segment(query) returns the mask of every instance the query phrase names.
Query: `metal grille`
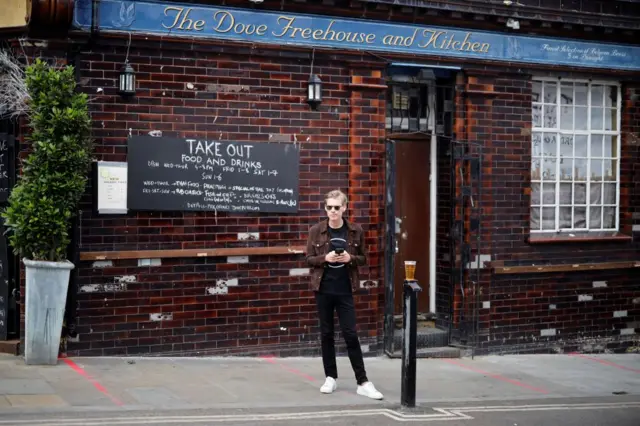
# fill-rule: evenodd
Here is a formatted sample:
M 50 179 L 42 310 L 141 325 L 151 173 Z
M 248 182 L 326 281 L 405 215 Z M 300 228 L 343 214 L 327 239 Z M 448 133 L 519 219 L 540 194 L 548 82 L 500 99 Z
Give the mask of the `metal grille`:
M 428 101 L 429 90 L 427 85 L 412 83 L 394 83 L 388 92 L 386 122 L 386 128 L 388 133 L 403 133 L 424 132 L 428 131 L 429 116 L 431 112 L 429 108 Z
M 482 216 L 482 174 L 483 152 L 481 145 L 465 142 L 451 141 L 451 175 L 452 189 L 450 247 L 452 292 L 451 299 L 450 335 L 452 342 L 475 349 L 478 343 L 479 321 L 479 310 L 481 287 L 481 268 L 480 259 L 482 236 L 481 230 Z
M 19 260 L 9 245 L 7 237 L 3 234 L 0 239 L 0 340 L 14 339 L 19 337 L 19 275 L 20 265 Z M 0 208 L 6 208 L 10 190 L 16 183 L 15 161 L 17 148 L 15 138 L 18 126 L 16 122 L 0 114 L 0 160 L 0 181 L 2 189 L 0 196 Z M 4 230 L 4 221 L 0 218 L 0 227 Z

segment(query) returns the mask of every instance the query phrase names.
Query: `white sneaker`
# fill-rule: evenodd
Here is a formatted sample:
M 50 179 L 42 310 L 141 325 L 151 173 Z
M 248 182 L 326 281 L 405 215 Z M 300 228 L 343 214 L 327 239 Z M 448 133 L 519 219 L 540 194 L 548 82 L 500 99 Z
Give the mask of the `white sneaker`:
M 357 390 L 357 394 L 360 395 L 379 400 L 383 399 L 383 394 L 378 391 L 371 382 L 366 382 L 361 385 L 358 385 Z
M 320 390 L 322 393 L 329 394 L 335 391 L 337 387 L 337 384 L 335 379 L 331 377 L 326 377 L 325 383 L 321 386 Z

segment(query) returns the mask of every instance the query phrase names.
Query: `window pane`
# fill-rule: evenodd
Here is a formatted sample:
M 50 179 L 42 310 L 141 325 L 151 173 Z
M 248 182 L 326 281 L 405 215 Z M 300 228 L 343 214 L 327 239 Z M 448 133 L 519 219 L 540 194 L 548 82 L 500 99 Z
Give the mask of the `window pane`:
M 602 184 L 600 183 L 591 183 L 590 186 L 590 196 L 589 203 L 592 205 L 601 205 L 602 203 Z
M 572 208 L 570 207 L 561 207 L 560 210 L 559 222 L 559 226 L 561 229 L 565 229 L 573 227 L 572 226 Z
M 598 229 L 601 228 L 602 222 L 602 212 L 601 207 L 590 207 L 589 214 L 590 215 L 589 220 L 589 228 L 594 229 L 594 228 Z
M 574 139 L 575 141 L 575 157 L 585 157 L 585 159 L 588 155 L 588 136 L 584 135 L 576 135 Z
M 617 136 L 609 135 L 604 135 L 604 157 L 617 157 Z
M 588 97 L 587 92 L 588 85 L 585 83 L 575 83 L 575 98 L 574 103 L 575 105 L 579 105 L 586 106 L 588 101 Z
M 593 157 L 602 157 L 603 153 L 603 135 L 599 134 L 592 134 L 591 137 L 591 146 L 590 155 Z
M 533 81 L 532 84 L 532 101 L 535 102 L 541 102 L 542 85 L 541 82 L 537 81 Z
M 537 183 L 533 183 L 535 184 L 532 184 L 532 190 L 531 201 L 532 205 L 539 205 L 540 203 L 540 188 L 541 184 Z
M 607 184 L 604 184 L 603 192 L 604 190 L 603 197 L 603 203 L 606 204 L 616 204 L 616 184 L 614 183 L 606 183 Z
M 554 104 L 557 103 L 557 83 L 555 82 L 544 82 L 544 102 L 546 103 L 550 103 Z
M 569 106 L 565 106 L 561 107 L 561 123 L 560 128 L 563 129 L 568 130 L 572 130 L 573 128 L 573 108 Z
M 532 136 L 532 154 L 534 157 L 537 156 L 542 156 L 542 134 L 540 133 L 533 133 Z
M 548 158 L 557 158 L 557 137 L 555 133 L 545 133 L 543 136 L 543 155 Z
M 577 205 L 582 205 L 586 204 L 586 184 L 575 184 L 575 195 L 574 203 Z
M 591 110 L 591 127 L 589 127 L 593 130 L 603 130 L 604 126 L 603 119 L 603 109 L 601 108 L 596 108 L 592 107 Z
M 560 153 L 561 157 L 572 157 L 573 155 L 573 135 L 567 134 L 563 134 L 565 135 L 560 135 Z
M 587 130 L 588 124 L 588 107 L 575 107 L 575 130 Z
M 590 175 L 592 181 L 601 181 L 602 179 L 603 173 L 602 175 L 603 160 L 591 160 L 591 164 Z
M 562 158 L 560 161 L 560 180 L 566 181 L 567 180 L 572 180 L 573 178 L 573 159 L 571 158 Z
M 532 177 L 531 175 L 532 180 L 541 180 L 541 159 L 539 158 L 533 158 L 532 161 L 532 171 L 531 169 Z
M 557 107 L 553 105 L 543 105 L 543 127 L 548 128 L 557 128 Z
M 556 230 L 555 223 L 555 207 L 542 207 L 542 230 Z
M 542 106 L 540 105 L 534 105 L 532 109 L 532 123 L 533 127 L 542 127 Z
M 586 227 L 586 207 L 575 207 L 574 210 L 574 228 L 579 229 L 585 229 Z
M 603 86 L 599 85 L 592 85 L 591 92 L 591 105 L 594 106 L 603 106 L 604 89 Z
M 577 159 L 575 160 L 574 169 L 574 179 L 577 181 L 586 181 L 587 179 L 587 161 L 589 160 L 581 159 Z
M 617 177 L 617 166 L 618 160 L 603 160 L 604 172 L 603 174 L 604 180 L 611 181 L 615 181 Z
M 538 207 L 532 207 L 531 209 L 531 213 L 530 226 L 532 230 L 540 230 L 541 228 L 540 213 L 540 208 Z
M 609 131 L 616 131 L 617 129 L 617 109 L 605 109 L 604 111 L 605 115 L 604 126 L 604 130 Z
M 571 205 L 572 203 L 572 184 L 570 183 L 564 183 L 560 184 L 560 204 L 563 205 Z
M 563 82 L 561 85 L 561 104 L 564 105 L 572 105 L 573 103 L 573 83 L 569 83 Z
M 548 181 L 555 181 L 556 179 L 556 159 L 544 158 L 543 161 L 543 180 Z
M 616 208 L 614 207 L 604 207 L 603 216 L 603 228 L 607 229 L 611 229 L 615 227 L 615 222 Z
M 605 106 L 608 107 L 616 107 L 617 105 L 617 101 L 618 87 L 616 86 L 606 86 L 605 91 L 606 89 L 605 98 Z
M 544 205 L 554 205 L 556 201 L 556 184 L 554 183 L 550 184 L 545 183 L 543 186 L 542 200 Z

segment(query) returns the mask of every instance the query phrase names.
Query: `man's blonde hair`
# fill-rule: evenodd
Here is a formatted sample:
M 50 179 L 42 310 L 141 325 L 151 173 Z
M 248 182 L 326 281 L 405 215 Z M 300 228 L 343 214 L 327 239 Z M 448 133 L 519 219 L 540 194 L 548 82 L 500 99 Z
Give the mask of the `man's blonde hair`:
M 346 194 L 339 190 L 332 190 L 325 195 L 324 199 L 326 200 L 334 198 L 340 198 L 342 201 L 342 205 L 345 206 L 348 202 Z

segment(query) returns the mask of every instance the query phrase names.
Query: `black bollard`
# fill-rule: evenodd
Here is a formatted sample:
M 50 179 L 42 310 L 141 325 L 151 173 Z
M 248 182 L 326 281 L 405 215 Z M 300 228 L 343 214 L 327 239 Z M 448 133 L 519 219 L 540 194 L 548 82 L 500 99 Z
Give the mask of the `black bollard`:
M 415 407 L 416 397 L 416 369 L 417 347 L 417 293 L 422 290 L 417 281 L 413 280 L 404 280 L 403 332 L 402 365 L 401 400 L 401 405 L 405 407 Z

